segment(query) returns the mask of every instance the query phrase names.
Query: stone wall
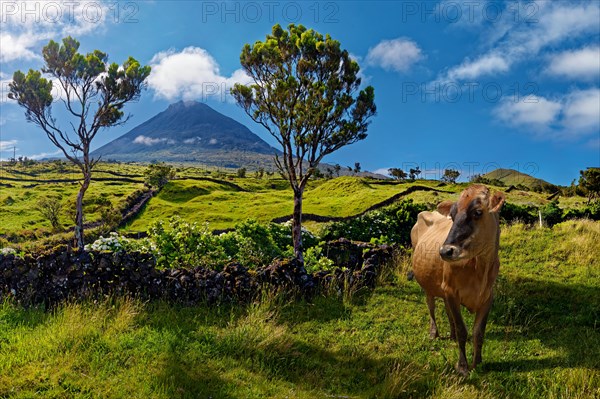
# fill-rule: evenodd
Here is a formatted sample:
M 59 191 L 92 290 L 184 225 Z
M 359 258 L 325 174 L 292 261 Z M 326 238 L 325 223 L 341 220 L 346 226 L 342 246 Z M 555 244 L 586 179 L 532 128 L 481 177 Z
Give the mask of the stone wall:
M 160 299 L 187 304 L 203 302 L 212 303 L 237 301 L 246 302 L 260 295 L 261 290 L 284 291 L 307 298 L 325 289 L 349 287 L 374 287 L 377 275 L 381 267 L 391 260 L 393 253 L 392 247 L 353 242 L 342 239 L 327 244 L 327 255 L 343 268 L 308 274 L 301 263 L 293 259 L 276 260 L 267 266 L 251 270 L 233 262 L 220 271 L 202 268 L 157 269 L 154 257 L 150 254 L 136 253 L 83 252 L 70 253 L 64 248 L 37 256 L 26 255 L 22 258 L 13 254 L 0 255 L 0 300 L 10 298 L 25 306 L 44 304 L 47 308 L 66 300 L 77 300 L 101 297 L 107 295 L 131 295 L 145 299 Z

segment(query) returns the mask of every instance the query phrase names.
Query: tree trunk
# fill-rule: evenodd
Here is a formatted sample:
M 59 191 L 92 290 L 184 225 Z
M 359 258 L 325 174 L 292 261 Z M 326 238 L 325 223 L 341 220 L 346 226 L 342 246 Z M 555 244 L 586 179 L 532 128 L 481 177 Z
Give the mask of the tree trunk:
M 302 237 L 301 231 L 302 225 L 302 204 L 303 188 L 293 189 L 294 193 L 294 204 L 292 226 L 292 236 L 293 240 L 294 252 L 295 256 L 298 260 L 303 262 L 303 258 Z
M 76 206 L 76 215 L 75 238 L 75 242 L 76 246 L 80 249 L 84 249 L 84 235 L 83 212 L 83 200 L 85 193 L 88 188 L 90 184 L 91 178 L 91 172 L 86 172 L 88 173 L 84 173 L 84 180 L 81 186 L 77 197 Z

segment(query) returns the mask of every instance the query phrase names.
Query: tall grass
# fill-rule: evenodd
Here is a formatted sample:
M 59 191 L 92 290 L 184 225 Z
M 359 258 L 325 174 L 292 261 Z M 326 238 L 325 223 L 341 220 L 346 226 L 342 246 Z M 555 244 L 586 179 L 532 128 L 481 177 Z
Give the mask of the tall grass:
M 266 292 L 258 302 L 245 306 L 228 305 L 187 307 L 158 302 L 145 303 L 132 298 L 108 298 L 100 303 L 68 303 L 50 312 L 22 308 L 8 302 L 0 304 L 0 398 L 376 398 L 600 398 L 600 287 L 598 235 L 599 222 L 576 221 L 560 224 L 551 229 L 530 229 L 517 224 L 503 228 L 501 243 L 501 269 L 483 351 L 483 363 L 466 378 L 458 377 L 453 368 L 457 358 L 456 344 L 448 339 L 428 340 L 428 314 L 423 294 L 416 282 L 406 279 L 410 264 L 409 254 L 401 255 L 374 291 L 320 296 L 307 303 Z M 436 308 L 442 337 L 449 334 L 448 324 L 441 301 Z M 473 316 L 464 312 L 468 326 L 472 326 Z

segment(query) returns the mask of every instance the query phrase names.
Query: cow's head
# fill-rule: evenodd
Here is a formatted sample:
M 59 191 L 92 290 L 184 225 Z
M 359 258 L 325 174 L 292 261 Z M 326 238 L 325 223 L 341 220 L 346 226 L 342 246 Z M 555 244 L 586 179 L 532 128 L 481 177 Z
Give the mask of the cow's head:
M 462 192 L 457 202 L 444 201 L 438 207 L 438 211 L 452 219 L 453 223 L 448 235 L 439 252 L 442 259 L 449 262 L 468 259 L 472 258 L 497 247 L 499 236 L 499 218 L 498 214 L 505 200 L 504 194 L 500 192 L 490 193 L 489 189 L 482 185 L 472 185 Z

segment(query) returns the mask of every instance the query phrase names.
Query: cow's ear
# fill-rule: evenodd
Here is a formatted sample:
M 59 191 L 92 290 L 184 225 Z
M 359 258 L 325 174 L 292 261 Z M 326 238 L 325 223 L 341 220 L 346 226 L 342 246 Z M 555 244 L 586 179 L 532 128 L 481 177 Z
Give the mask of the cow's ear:
M 495 192 L 493 196 L 491 197 L 489 207 L 491 213 L 499 212 L 503 205 L 505 201 L 505 196 L 503 192 Z
M 451 209 L 454 203 L 451 200 L 447 200 L 442 202 L 437 206 L 437 211 L 441 214 L 445 216 L 449 216 L 451 211 Z

